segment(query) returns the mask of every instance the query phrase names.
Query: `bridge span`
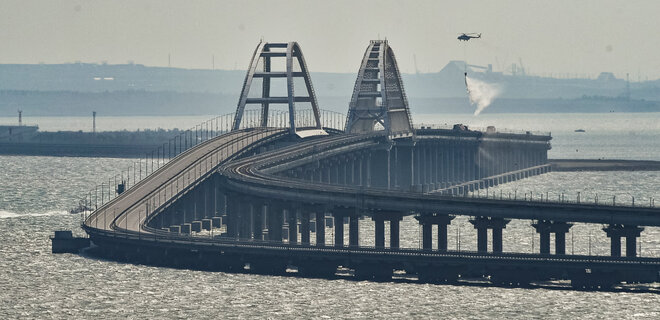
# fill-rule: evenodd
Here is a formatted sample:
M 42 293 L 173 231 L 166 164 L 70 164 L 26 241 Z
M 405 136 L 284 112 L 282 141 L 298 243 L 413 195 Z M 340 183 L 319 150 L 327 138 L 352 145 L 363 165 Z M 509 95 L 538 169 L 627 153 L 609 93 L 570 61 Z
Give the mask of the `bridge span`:
M 269 96 L 265 89 L 259 101 L 246 99 L 250 87 L 245 88 L 233 122 L 197 139 L 184 151 L 169 160 L 163 147 L 163 165 L 130 187 L 122 180 L 115 199 L 103 203 L 86 216 L 83 227 L 100 251 L 112 257 L 148 263 L 273 274 L 281 274 L 293 266 L 301 276 L 333 276 L 339 267 L 351 269 L 359 279 L 390 279 L 396 269 L 428 282 L 450 282 L 469 277 L 484 277 L 493 283 L 523 285 L 535 281 L 568 279 L 577 288 L 609 287 L 622 282 L 656 282 L 660 273 L 660 259 L 637 257 L 636 241 L 645 226 L 660 226 L 659 208 L 558 202 L 548 199 L 533 201 L 474 197 L 473 191 L 548 172 L 549 134 L 499 132 L 494 128 L 478 132 L 461 125 L 450 128 L 413 128 L 398 70 L 386 61 L 394 56 L 386 42 L 372 42 L 367 50 L 346 122 L 348 134 L 331 127 L 313 102 L 308 123 L 301 123 L 291 87 L 287 99 Z M 298 45 L 290 44 L 259 44 L 245 82 L 258 78 L 305 76 L 308 101 L 316 101 L 307 72 L 293 73 L 293 58 L 304 65 Z M 566 255 L 565 235 L 576 222 L 602 224 L 611 242 L 611 256 Z M 539 253 L 531 254 L 505 252 L 501 237 L 510 219 L 532 220 L 539 235 Z M 451 251 L 447 245 L 447 226 L 458 215 L 469 216 L 476 231 L 477 252 Z M 406 216 L 415 216 L 422 229 L 422 245 L 420 249 L 401 248 L 399 223 Z M 276 128 L 268 104 L 288 103 L 288 125 Z M 362 246 L 359 226 L 367 216 L 374 225 L 374 246 Z M 279 73 L 270 70 L 268 58 L 288 57 L 287 70 Z M 244 104 L 262 104 L 252 127 Z M 86 203 L 97 204 L 97 192 L 87 198 Z M 326 225 L 333 228 L 332 239 L 326 239 Z M 621 253 L 621 237 L 626 239 L 625 257 Z M 551 255 L 550 240 L 554 233 L 555 247 Z M 492 236 L 492 249 L 488 248 L 488 229 Z M 389 241 L 385 242 L 385 226 L 389 226 Z M 432 243 L 434 227 L 437 231 L 437 244 Z M 344 239 L 345 227 L 348 223 L 348 244 Z M 261 62 L 265 72 L 256 72 Z

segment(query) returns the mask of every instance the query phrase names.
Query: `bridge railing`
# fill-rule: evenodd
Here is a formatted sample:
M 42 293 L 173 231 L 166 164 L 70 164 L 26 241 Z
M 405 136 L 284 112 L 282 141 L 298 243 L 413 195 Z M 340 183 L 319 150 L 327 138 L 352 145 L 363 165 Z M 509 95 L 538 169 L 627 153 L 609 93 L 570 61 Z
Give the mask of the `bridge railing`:
M 478 190 L 460 195 L 451 195 L 455 197 L 465 197 L 482 199 L 503 200 L 533 202 L 578 204 L 604 206 L 609 206 L 639 208 L 655 208 L 655 197 L 646 196 L 620 195 L 622 194 L 590 193 L 576 192 L 575 194 L 571 194 L 563 192 L 552 192 L 548 191 L 544 192 L 526 191 L 517 192 L 519 190 L 509 191 L 505 191 L 496 187 L 491 190 L 487 189 Z
M 201 143 L 230 131 L 234 115 L 230 113 L 212 118 L 183 131 L 172 137 L 168 141 L 148 152 L 130 165 L 113 176 L 104 179 L 79 200 L 77 207 L 72 209 L 71 213 L 81 213 L 84 219 L 89 213 L 95 211 L 116 198 L 122 193 L 134 187 L 151 174 L 187 150 Z
M 235 113 L 229 113 L 212 118 L 181 132 L 153 150 L 149 152 L 115 175 L 106 178 L 80 198 L 76 207 L 71 209 L 71 213 L 80 213 L 82 219 L 86 219 L 88 215 L 115 199 L 122 193 L 134 187 L 151 174 L 187 150 L 201 143 L 231 131 Z M 343 130 L 342 126 L 346 115 L 337 112 L 326 110 L 321 110 L 320 114 L 322 126 L 338 130 Z M 268 127 L 283 128 L 288 127 L 289 111 L 270 110 Z M 315 127 L 315 121 L 312 109 L 304 109 L 296 111 L 296 127 Z M 252 128 L 261 126 L 261 110 L 246 110 L 240 128 Z
M 322 127 L 340 130 L 344 130 L 343 125 L 347 116 L 342 113 L 326 110 L 320 110 L 320 118 Z M 289 110 L 269 110 L 268 115 L 268 122 L 267 127 L 280 128 L 289 128 Z M 295 122 L 296 128 L 309 128 L 317 126 L 313 109 L 300 109 L 295 111 Z M 240 129 L 258 127 L 262 122 L 262 114 L 260 109 L 246 109 L 240 125 Z

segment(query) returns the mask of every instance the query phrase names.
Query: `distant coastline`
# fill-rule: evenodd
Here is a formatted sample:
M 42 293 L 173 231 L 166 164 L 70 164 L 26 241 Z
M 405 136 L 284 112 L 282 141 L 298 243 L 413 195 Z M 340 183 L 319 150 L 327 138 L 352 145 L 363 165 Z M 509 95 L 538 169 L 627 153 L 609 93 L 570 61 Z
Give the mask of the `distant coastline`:
M 116 65 L 81 63 L 68 64 L 0 64 L 0 117 L 14 116 L 17 109 L 22 109 L 25 116 L 86 116 L 95 111 L 104 116 L 127 116 L 200 115 L 229 113 L 234 111 L 245 75 L 244 70 L 202 70 L 156 67 L 133 64 Z M 543 77 L 522 72 L 508 73 L 493 70 L 491 65 L 481 67 L 467 64 L 463 61 L 450 61 L 438 72 L 402 74 L 405 91 L 413 113 L 471 113 L 475 110 L 468 102 L 464 79 L 464 71 L 470 76 L 502 87 L 502 91 L 483 113 L 553 113 L 660 112 L 660 80 L 629 82 L 605 71 L 596 78 L 563 78 Z M 339 73 L 317 72 L 310 65 L 313 84 L 321 108 L 346 113 L 356 79 L 356 73 Z M 273 93 L 287 91 L 281 83 L 270 88 Z
M 41 132 L 30 132 L 19 134 L 0 136 L 0 155 L 56 156 L 87 157 L 105 157 L 118 158 L 143 157 L 148 153 L 151 157 L 151 152 L 160 148 L 167 154 L 174 151 L 173 138 L 184 132 L 178 129 L 166 130 L 160 130 L 120 131 L 97 132 L 99 133 L 75 131 Z
M 93 110 L 104 116 L 170 116 L 224 114 L 234 112 L 238 96 L 206 93 L 157 92 L 143 91 L 86 92 L 0 91 L 0 117 L 14 117 L 18 108 L 22 109 L 26 118 L 33 116 L 90 116 Z M 660 112 L 660 102 L 632 99 L 593 97 L 565 99 L 558 98 L 521 99 L 497 98 L 483 113 L 597 113 L 620 112 Z M 474 113 L 474 108 L 469 102 L 467 97 L 441 98 L 432 98 L 408 96 L 413 113 Z M 318 96 L 319 104 L 323 109 L 346 113 L 351 96 L 346 96 Z

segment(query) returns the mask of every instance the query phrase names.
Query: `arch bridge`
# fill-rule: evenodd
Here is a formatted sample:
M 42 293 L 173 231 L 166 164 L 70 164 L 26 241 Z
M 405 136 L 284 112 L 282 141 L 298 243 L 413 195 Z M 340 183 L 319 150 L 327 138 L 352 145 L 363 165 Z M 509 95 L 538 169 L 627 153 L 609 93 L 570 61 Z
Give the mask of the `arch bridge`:
M 300 47 L 295 43 L 259 43 L 250 64 L 236 113 L 211 120 L 162 147 L 150 159 L 139 163 L 140 179 L 136 178 L 138 167 L 121 176 L 119 189 L 111 180 L 85 197 L 85 206 L 93 208 L 82 225 L 102 253 L 115 258 L 157 264 L 280 275 L 294 269 L 299 275 L 332 277 L 339 268 L 349 269 L 354 277 L 362 279 L 389 279 L 397 269 L 426 282 L 454 282 L 464 278 L 483 277 L 496 284 L 525 285 L 535 281 L 568 279 L 577 288 L 609 287 L 622 282 L 657 282 L 660 259 L 637 257 L 637 239 L 645 226 L 660 226 L 660 210 L 653 207 L 613 206 L 596 204 L 500 199 L 473 197 L 476 190 L 548 172 L 549 134 L 522 132 L 475 131 L 461 125 L 446 128 L 414 127 L 394 54 L 387 41 L 372 41 L 365 52 L 347 117 L 319 109 Z M 611 239 L 611 256 L 566 255 L 565 235 L 574 223 L 605 224 L 604 230 Z M 538 254 L 506 252 L 501 237 L 511 219 L 533 220 L 541 242 Z M 450 251 L 447 242 L 447 227 L 456 216 L 470 216 L 477 240 L 477 251 Z M 401 234 L 400 223 L 406 217 L 416 218 L 422 230 L 420 248 L 401 247 L 401 238 L 418 235 Z M 286 78 L 287 96 L 271 96 L 271 78 Z M 285 71 L 272 70 L 271 57 L 285 57 Z M 250 96 L 253 79 L 262 79 L 260 98 Z M 295 78 L 301 78 L 306 93 L 299 96 L 294 93 Z M 359 231 L 372 227 L 369 240 Z M 275 104 L 286 104 L 286 111 L 271 108 Z M 621 237 L 626 239 L 625 257 L 621 251 Z M 309 108 L 296 108 L 296 103 L 309 103 Z M 551 251 L 550 238 L 553 233 L 555 247 Z

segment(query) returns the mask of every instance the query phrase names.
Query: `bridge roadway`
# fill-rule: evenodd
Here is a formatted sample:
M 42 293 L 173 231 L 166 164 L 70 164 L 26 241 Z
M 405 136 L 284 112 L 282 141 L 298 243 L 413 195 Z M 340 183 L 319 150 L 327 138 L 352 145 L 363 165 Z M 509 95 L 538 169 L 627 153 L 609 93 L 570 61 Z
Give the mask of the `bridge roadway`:
M 344 152 L 356 148 L 367 148 L 375 146 L 383 139 L 382 133 L 369 135 L 345 135 L 332 137 L 319 141 L 305 142 L 263 154 L 230 162 L 219 169 L 227 178 L 226 183 L 230 189 L 262 198 L 271 198 L 309 204 L 329 204 L 372 211 L 375 215 L 379 212 L 437 213 L 473 216 L 482 216 L 512 219 L 543 220 L 645 226 L 660 226 L 660 208 L 603 205 L 546 201 L 504 200 L 477 198 L 426 193 L 314 183 L 297 179 L 283 177 L 274 173 L 296 166 L 316 161 L 322 157 Z
M 215 169 L 219 164 L 238 156 L 251 144 L 264 142 L 287 133 L 284 129 L 270 129 L 256 128 L 231 132 L 209 140 L 187 150 L 179 155 L 111 201 L 102 206 L 87 218 L 83 225 L 89 228 L 117 232 L 143 232 L 150 233 L 149 229 L 140 228 L 147 218 L 146 211 L 146 206 L 160 207 L 174 201 L 188 190 L 192 188 Z
M 337 135 L 312 140 L 242 158 L 237 158 L 288 134 L 282 129 L 247 129 L 229 133 L 199 144 L 176 157 L 142 181 L 96 211 L 87 218 L 83 226 L 94 242 L 104 247 L 130 251 L 138 247 L 147 247 L 166 256 L 168 249 L 191 253 L 198 258 L 209 252 L 214 258 L 230 255 L 241 261 L 284 261 L 294 261 L 302 271 L 308 261 L 324 261 L 313 268 L 339 265 L 356 266 L 360 263 L 370 265 L 407 266 L 422 276 L 424 265 L 429 268 L 441 265 L 513 268 L 521 266 L 533 267 L 536 273 L 546 269 L 546 275 L 559 277 L 567 272 L 583 273 L 591 268 L 624 272 L 628 280 L 640 275 L 644 281 L 657 281 L 660 259 L 641 258 L 503 253 L 443 252 L 424 250 L 357 247 L 335 248 L 262 241 L 240 241 L 219 237 L 185 236 L 148 227 L 148 221 L 154 216 L 146 213 L 160 211 L 215 172 L 221 173 L 226 189 L 258 197 L 312 204 L 329 204 L 371 210 L 372 214 L 394 210 L 408 213 L 433 212 L 524 219 L 559 219 L 570 222 L 613 223 L 660 226 L 660 210 L 652 208 L 599 206 L 579 204 L 478 199 L 313 183 L 275 175 L 278 169 L 288 163 L 303 163 L 348 150 L 372 147 L 382 143 L 384 136 L 378 133 L 369 135 Z

